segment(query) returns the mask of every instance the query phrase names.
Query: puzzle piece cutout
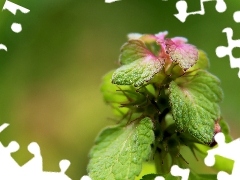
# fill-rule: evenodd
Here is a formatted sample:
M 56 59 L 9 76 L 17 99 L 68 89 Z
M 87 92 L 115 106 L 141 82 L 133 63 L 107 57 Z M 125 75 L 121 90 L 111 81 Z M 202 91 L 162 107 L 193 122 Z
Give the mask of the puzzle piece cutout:
M 189 174 L 190 174 L 190 170 L 188 169 L 183 169 L 181 168 L 177 165 L 173 165 L 171 168 L 170 172 L 172 176 L 177 176 L 175 177 L 180 176 L 181 178 L 181 180 L 188 180 Z M 165 180 L 165 178 L 160 176 L 159 176 L 154 179 L 155 180 Z
M 30 10 L 19 5 L 11 2 L 11 1 L 6 0 L 2 9 L 3 10 L 7 10 L 13 14 L 14 15 L 16 15 L 17 11 L 18 10 L 23 13 L 25 14 L 30 12 Z M 18 23 L 14 22 L 13 22 L 11 26 L 12 31 L 16 33 L 20 33 L 22 30 L 22 25 Z M 4 50 L 7 51 L 7 49 L 6 45 L 2 44 L 0 44 L 0 50 Z
M 240 166 L 240 153 L 239 155 L 240 149 L 240 138 L 236 139 L 229 143 L 225 143 L 225 138 L 224 134 L 220 132 L 215 135 L 215 140 L 218 144 L 218 147 L 210 150 L 208 150 L 208 154 L 204 160 L 205 164 L 208 166 L 213 166 L 215 163 L 215 155 L 217 155 L 230 159 L 234 161 L 234 165 L 232 170 L 232 174 L 229 174 L 225 172 L 221 171 L 218 173 L 217 178 L 219 180 L 238 180 L 240 176 L 240 170 L 239 172 Z
M 118 1 L 121 1 L 119 0 L 105 0 L 105 3 L 110 3 Z
M 0 44 L 0 50 L 4 50 L 7 51 L 7 47 L 3 44 Z
M 7 10 L 13 14 L 16 15 L 17 11 L 18 10 L 23 13 L 25 14 L 30 12 L 30 10 L 21 6 L 11 2 L 7 0 L 6 0 L 2 10 Z M 13 22 L 15 23 L 12 23 L 11 28 L 13 32 L 18 33 L 22 31 L 22 27 L 21 24 L 17 23 Z
M 85 175 L 86 176 L 84 176 L 79 180 L 92 180 L 90 177 Z
M 186 1 L 185 0 L 181 0 L 176 3 L 176 7 L 178 11 L 178 14 L 174 14 L 175 17 L 178 18 L 181 22 L 185 22 L 187 17 L 190 15 L 197 15 L 195 14 L 204 15 L 205 13 L 204 2 L 215 1 L 216 1 L 216 5 L 215 7 L 218 12 L 221 13 L 225 11 L 226 11 L 227 7 L 225 2 L 223 1 L 225 0 L 200 0 L 200 5 L 201 9 L 199 11 L 191 12 L 187 12 L 187 10 L 188 6 Z
M 233 35 L 233 31 L 232 28 L 226 27 L 228 28 L 223 29 L 222 33 L 223 32 L 225 32 L 227 37 L 228 43 L 228 47 L 220 46 L 216 48 L 216 55 L 220 58 L 221 58 L 228 55 L 230 59 L 230 67 L 233 68 L 239 68 L 240 70 L 240 58 L 235 58 L 232 53 L 233 48 L 238 47 L 240 47 L 240 39 L 236 40 L 234 40 L 232 39 Z M 240 79 L 240 71 L 239 69 L 238 76 Z
M 28 151 L 35 156 L 22 166 L 21 166 L 12 158 L 11 154 L 19 150 L 20 147 L 18 143 L 14 141 L 13 141 L 9 143 L 7 147 L 4 147 L 0 141 L 0 179 L 9 180 L 17 179 L 32 180 L 71 180 L 65 173 L 69 166 L 70 166 L 70 162 L 67 160 L 61 160 L 59 164 L 60 170 L 60 172 L 49 172 L 43 171 L 42 157 L 39 145 L 35 142 L 30 143 L 28 146 Z M 0 132 L 1 132 L 10 124 L 4 124 L 0 126 Z
M 160 176 L 159 176 L 154 179 L 155 180 L 165 180 L 165 178 Z
M 235 22 L 240 23 L 240 11 L 236 11 L 233 16 Z

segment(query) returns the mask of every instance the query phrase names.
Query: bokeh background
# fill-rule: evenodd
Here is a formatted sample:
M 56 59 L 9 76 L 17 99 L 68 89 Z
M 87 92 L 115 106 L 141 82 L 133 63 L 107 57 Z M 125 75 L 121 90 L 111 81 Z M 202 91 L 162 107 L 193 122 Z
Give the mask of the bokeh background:
M 215 49 L 220 45 L 228 46 L 226 36 L 222 31 L 225 27 L 231 27 L 234 31 L 233 39 L 240 39 L 240 24 L 235 23 L 233 19 L 233 13 L 240 9 L 240 0 L 226 0 L 227 10 L 223 13 L 218 13 L 215 8 L 215 1 L 205 3 L 206 14 L 204 16 L 198 15 L 188 17 L 184 24 L 173 16 L 177 11 L 175 5 L 178 0 L 124 0 L 110 4 L 104 3 L 104 0 L 31 0 L 13 0 L 11 1 L 29 9 L 31 13 L 25 14 L 18 12 L 16 16 L 5 10 L 0 12 L 0 42 L 8 46 L 8 52 L 0 50 L 0 123 L 10 123 L 9 127 L 0 134 L 1 141 L 6 147 L 10 141 L 15 140 L 20 144 L 20 150 L 12 155 L 21 166 L 33 157 L 27 150 L 28 144 L 33 141 L 37 142 L 41 148 L 44 170 L 51 171 L 59 171 L 58 163 L 62 159 L 68 159 L 72 162 L 67 174 L 73 179 L 78 179 L 86 173 L 86 167 L 88 160 L 88 153 L 98 132 L 107 125 L 113 124 L 111 111 L 103 101 L 100 91 L 101 78 L 104 74 L 118 66 L 117 62 L 121 45 L 127 40 L 126 35 L 131 32 L 148 33 L 156 33 L 167 30 L 170 37 L 177 36 L 187 37 L 190 42 L 207 53 L 211 63 L 210 71 L 221 79 L 225 97 L 221 105 L 222 114 L 229 124 L 231 129 L 231 135 L 235 138 L 240 137 L 239 127 L 240 111 L 240 80 L 237 75 L 239 69 L 230 69 L 229 57 L 219 59 L 215 53 Z M 188 11 L 196 11 L 200 9 L 200 0 L 188 0 Z M 11 31 L 10 27 L 13 22 L 21 23 L 23 27 L 22 33 L 17 34 Z M 234 56 L 240 58 L 239 48 L 234 48 L 233 52 Z M 0 0 L 0 7 L 3 7 L 5 0 Z

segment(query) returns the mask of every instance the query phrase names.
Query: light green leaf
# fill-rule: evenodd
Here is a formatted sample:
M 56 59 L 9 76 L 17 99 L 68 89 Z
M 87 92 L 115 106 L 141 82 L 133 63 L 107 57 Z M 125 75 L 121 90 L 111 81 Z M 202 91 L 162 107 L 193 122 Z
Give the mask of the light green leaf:
M 147 48 L 143 41 L 134 39 L 133 39 L 131 40 L 130 40 L 121 47 L 121 53 L 119 59 L 119 60 L 122 65 L 126 65 L 132 63 L 132 62 L 145 57 L 145 56 L 150 55 L 154 56 Z
M 225 120 L 221 118 L 219 122 L 219 124 L 221 128 L 221 132 L 224 133 L 225 137 L 225 142 L 229 143 L 230 142 L 233 140 L 230 134 L 229 126 L 228 125 L 226 121 L 223 121 Z
M 215 180 L 217 179 L 217 175 L 213 174 L 197 174 L 190 172 L 188 180 Z M 162 176 L 166 179 L 164 180 L 179 180 L 183 179 L 179 176 L 172 176 L 169 172 L 169 174 Z M 148 174 L 144 176 L 143 176 L 141 180 L 153 180 L 158 176 L 159 176 L 161 175 L 153 174 Z
M 187 72 L 191 72 L 198 69 L 208 69 L 210 67 L 210 63 L 208 58 L 205 52 L 201 50 L 199 50 L 198 53 L 199 57 L 196 64 L 187 70 Z
M 215 169 L 219 171 L 224 171 L 228 173 L 231 173 L 232 172 L 233 164 L 234 166 L 234 161 L 223 157 L 221 156 L 216 155 L 215 158 L 215 163 L 213 167 Z M 212 149 L 212 148 L 205 146 L 201 144 L 196 144 L 196 148 L 198 149 L 201 154 L 198 155 L 203 159 L 207 156 L 207 151 L 211 149 Z
M 101 91 L 103 95 L 103 97 L 106 103 L 108 103 L 113 109 L 113 111 L 114 115 L 122 117 L 129 111 L 129 108 L 123 107 L 121 107 L 121 103 L 122 104 L 129 102 L 128 98 L 127 97 L 123 92 L 124 91 L 128 91 L 132 89 L 132 87 L 130 86 L 122 86 L 121 89 L 116 85 L 111 83 L 111 78 L 114 71 L 112 71 L 108 73 L 103 77 L 101 88 Z M 130 96 L 133 98 L 133 95 Z M 135 90 L 132 91 L 135 92 Z
M 151 145 L 154 140 L 153 126 L 152 122 L 150 118 L 147 117 L 141 120 L 137 120 L 124 127 L 116 126 L 118 127 L 111 127 L 107 128 L 101 132 L 96 141 L 95 144 L 90 153 L 90 161 L 87 169 L 90 176 L 93 180 L 133 180 L 141 172 L 142 162 L 146 160 L 150 157 L 151 153 Z
M 156 177 L 161 176 L 165 178 L 165 180 L 181 180 L 181 177 L 178 177 L 172 176 L 170 173 L 165 175 L 152 174 L 148 174 L 144 176 L 143 176 L 141 180 L 154 180 Z
M 155 74 L 156 74 L 162 69 L 164 62 L 164 60 L 160 58 L 157 58 L 153 53 L 149 51 L 143 42 L 139 40 L 129 40 L 122 48 L 120 58 L 120 63 L 124 66 L 122 66 L 115 71 L 112 77 L 112 83 L 120 85 L 129 85 L 140 86 L 147 82 L 151 80 Z
M 215 163 L 213 167 L 214 169 L 224 171 L 230 173 L 231 173 L 233 167 L 234 161 L 217 155 L 215 157 Z M 226 122 L 221 118 L 219 121 L 219 123 L 221 127 L 221 132 L 224 133 L 225 137 L 225 142 L 228 143 L 232 141 L 232 138 L 229 133 L 229 128 Z M 195 146 L 200 153 L 202 153 L 199 155 L 203 158 L 205 158 L 207 155 L 207 151 L 216 147 L 211 148 L 207 146 L 200 144 L 195 144 Z M 217 148 L 217 145 L 216 146 Z
M 220 116 L 220 109 L 218 103 L 222 100 L 223 96 L 222 90 L 219 86 L 220 82 L 217 78 L 206 71 L 202 70 L 196 73 L 192 78 L 187 81 L 184 81 L 184 77 L 178 78 L 176 82 L 172 81 L 169 86 L 170 94 L 170 102 L 172 109 L 172 113 L 178 130 L 183 132 L 185 131 L 189 132 L 192 136 L 202 143 L 208 144 L 212 142 L 212 139 L 214 135 L 214 126 L 215 122 Z
M 150 84 L 141 89 L 138 89 L 138 92 L 137 90 L 134 86 L 130 85 L 123 85 L 119 86 L 111 83 L 111 79 L 113 72 L 112 70 L 103 77 L 103 81 L 101 87 L 101 91 L 103 95 L 105 102 L 107 102 L 113 109 L 114 115 L 121 117 L 125 117 L 125 116 L 129 111 L 129 107 L 133 108 L 130 110 L 133 110 L 134 106 L 137 106 L 143 104 L 147 101 L 146 96 L 153 96 L 155 95 L 155 91 L 154 87 Z
M 217 175 L 213 174 L 197 174 L 190 172 L 189 179 L 187 180 L 216 180 L 217 179 Z

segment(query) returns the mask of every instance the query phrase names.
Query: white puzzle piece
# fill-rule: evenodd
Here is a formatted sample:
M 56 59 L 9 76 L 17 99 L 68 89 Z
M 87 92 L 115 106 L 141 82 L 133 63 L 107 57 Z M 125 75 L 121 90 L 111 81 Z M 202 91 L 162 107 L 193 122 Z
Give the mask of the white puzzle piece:
M 176 9 L 178 10 L 178 14 L 174 14 L 174 16 L 180 20 L 181 22 L 185 22 L 187 17 L 190 15 L 196 15 L 196 14 L 200 15 L 204 15 L 205 13 L 204 2 L 215 1 L 216 1 L 216 4 L 215 9 L 220 13 L 226 11 L 227 7 L 225 2 L 223 1 L 225 0 L 200 0 L 200 5 L 201 9 L 199 11 L 191 12 L 187 12 L 188 6 L 187 2 L 185 0 L 181 0 L 176 3 Z
M 30 143 L 28 146 L 28 151 L 35 156 L 22 166 L 21 166 L 12 158 L 11 154 L 19 150 L 20 147 L 18 143 L 14 141 L 11 141 L 7 147 L 4 147 L 0 141 L 0 179 L 3 180 L 12 180 L 16 179 L 25 180 L 71 180 L 65 173 L 69 166 L 70 166 L 70 162 L 68 160 L 64 160 L 60 161 L 59 165 L 60 169 L 60 172 L 49 172 L 43 171 L 43 162 L 39 145 L 35 142 Z M 3 124 L 0 128 L 0 132 L 1 132 L 9 125 L 7 124 Z
M 207 166 L 213 166 L 215 163 L 215 155 L 218 155 L 234 161 L 233 169 L 232 170 L 232 174 L 229 174 L 225 172 L 221 171 L 218 174 L 217 179 L 220 180 L 239 180 L 240 174 L 240 138 L 236 139 L 229 143 L 225 143 L 225 138 L 224 134 L 220 132 L 215 135 L 215 140 L 218 144 L 218 147 L 210 150 L 208 150 L 208 154 L 204 161 Z

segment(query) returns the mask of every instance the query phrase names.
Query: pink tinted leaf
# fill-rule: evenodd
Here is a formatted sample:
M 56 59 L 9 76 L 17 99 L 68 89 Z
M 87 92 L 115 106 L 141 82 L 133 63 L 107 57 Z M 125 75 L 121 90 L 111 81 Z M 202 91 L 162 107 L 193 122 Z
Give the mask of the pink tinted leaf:
M 152 52 L 149 51 L 145 45 L 141 40 L 132 39 L 130 40 L 122 46 L 121 50 L 121 54 L 120 55 L 119 60 L 122 65 L 125 65 L 130 63 L 134 61 L 139 59 L 144 58 L 151 56 L 151 57 L 156 58 L 152 53 Z
M 192 45 L 188 44 L 186 44 L 187 40 L 187 39 L 179 37 L 175 37 L 177 38 L 167 39 L 165 41 L 165 48 L 166 54 L 168 54 L 171 60 L 174 62 L 178 63 L 181 68 L 185 71 L 191 67 L 197 62 L 198 58 L 198 51 L 196 47 Z
M 164 60 L 155 56 L 152 52 L 148 50 L 144 43 L 140 40 L 130 40 L 125 44 L 124 44 L 121 50 L 120 61 L 120 63 L 123 65 L 115 71 L 112 76 L 112 83 L 120 85 L 129 85 L 140 86 L 149 81 L 163 68 Z
M 160 32 L 157 34 L 155 34 L 156 40 L 156 41 L 160 43 L 160 44 L 164 42 L 165 37 L 168 33 L 168 31 L 163 31 L 165 32 Z

